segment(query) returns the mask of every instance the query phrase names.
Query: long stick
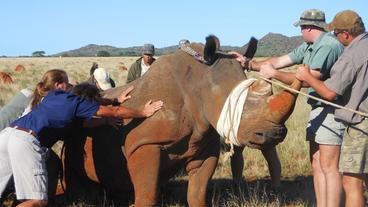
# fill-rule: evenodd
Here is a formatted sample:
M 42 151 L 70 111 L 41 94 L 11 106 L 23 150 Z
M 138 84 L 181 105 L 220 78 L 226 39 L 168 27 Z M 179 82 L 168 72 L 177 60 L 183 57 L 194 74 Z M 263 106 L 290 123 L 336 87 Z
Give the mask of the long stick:
M 358 114 L 362 116 L 368 117 L 368 113 L 363 113 L 365 112 L 358 111 L 345 107 L 342 106 L 328 101 L 322 99 L 314 96 L 312 96 L 308 94 L 294 89 L 284 85 L 278 82 L 265 78 L 261 76 L 258 76 L 258 78 L 259 78 L 266 81 L 281 87 L 292 92 L 300 94 L 306 96 L 310 98 L 321 102 L 325 104 L 330 105 L 336 108 L 343 109 L 351 112 L 354 113 Z

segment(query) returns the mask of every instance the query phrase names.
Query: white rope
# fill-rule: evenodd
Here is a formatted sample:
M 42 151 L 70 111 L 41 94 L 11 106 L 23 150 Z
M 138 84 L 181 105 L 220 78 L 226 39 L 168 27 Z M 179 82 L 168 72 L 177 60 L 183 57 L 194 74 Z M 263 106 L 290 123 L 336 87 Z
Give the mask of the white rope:
M 249 86 L 257 79 L 247 79 L 238 84 L 231 92 L 227 98 L 224 104 L 219 118 L 216 127 L 217 132 L 228 141 L 231 145 L 233 150 L 233 145 L 242 146 L 240 142 L 239 142 L 237 138 L 237 134 L 244 105 L 247 95 Z

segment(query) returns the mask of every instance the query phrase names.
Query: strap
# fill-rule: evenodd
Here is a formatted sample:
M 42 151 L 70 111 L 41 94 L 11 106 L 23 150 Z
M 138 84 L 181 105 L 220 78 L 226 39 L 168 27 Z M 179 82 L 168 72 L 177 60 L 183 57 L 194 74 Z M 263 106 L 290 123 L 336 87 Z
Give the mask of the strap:
M 180 49 L 190 55 L 195 59 L 200 62 L 205 64 L 209 64 L 200 54 L 191 48 L 189 44 L 191 43 L 187 40 L 181 40 L 179 43 L 179 49 Z
M 325 19 L 319 19 L 305 18 L 301 17 L 300 20 L 311 21 L 324 22 L 325 22 Z

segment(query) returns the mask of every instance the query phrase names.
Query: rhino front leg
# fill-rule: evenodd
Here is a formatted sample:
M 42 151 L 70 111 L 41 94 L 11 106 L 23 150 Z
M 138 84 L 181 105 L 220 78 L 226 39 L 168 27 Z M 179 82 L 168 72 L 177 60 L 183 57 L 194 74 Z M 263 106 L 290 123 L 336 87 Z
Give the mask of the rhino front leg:
M 206 151 L 201 154 L 198 158 L 191 161 L 187 166 L 187 170 L 189 167 L 189 176 L 187 198 L 189 206 L 194 207 L 202 207 L 206 206 L 206 195 L 208 183 L 212 176 L 215 170 L 218 161 L 219 153 L 219 142 L 212 142 L 209 147 L 206 147 Z
M 159 146 L 155 145 L 146 145 L 139 148 L 129 157 L 128 162 L 128 169 L 134 186 L 135 198 L 135 207 L 146 207 L 153 206 L 157 203 L 158 187 L 159 174 L 160 164 L 160 150 Z

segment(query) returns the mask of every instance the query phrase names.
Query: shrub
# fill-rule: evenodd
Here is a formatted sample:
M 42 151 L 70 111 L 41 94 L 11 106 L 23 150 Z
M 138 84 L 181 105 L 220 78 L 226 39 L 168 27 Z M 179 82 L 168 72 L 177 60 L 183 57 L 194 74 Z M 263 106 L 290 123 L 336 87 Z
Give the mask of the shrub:
M 110 57 L 110 53 L 106 51 L 98 51 L 97 54 L 98 57 Z

